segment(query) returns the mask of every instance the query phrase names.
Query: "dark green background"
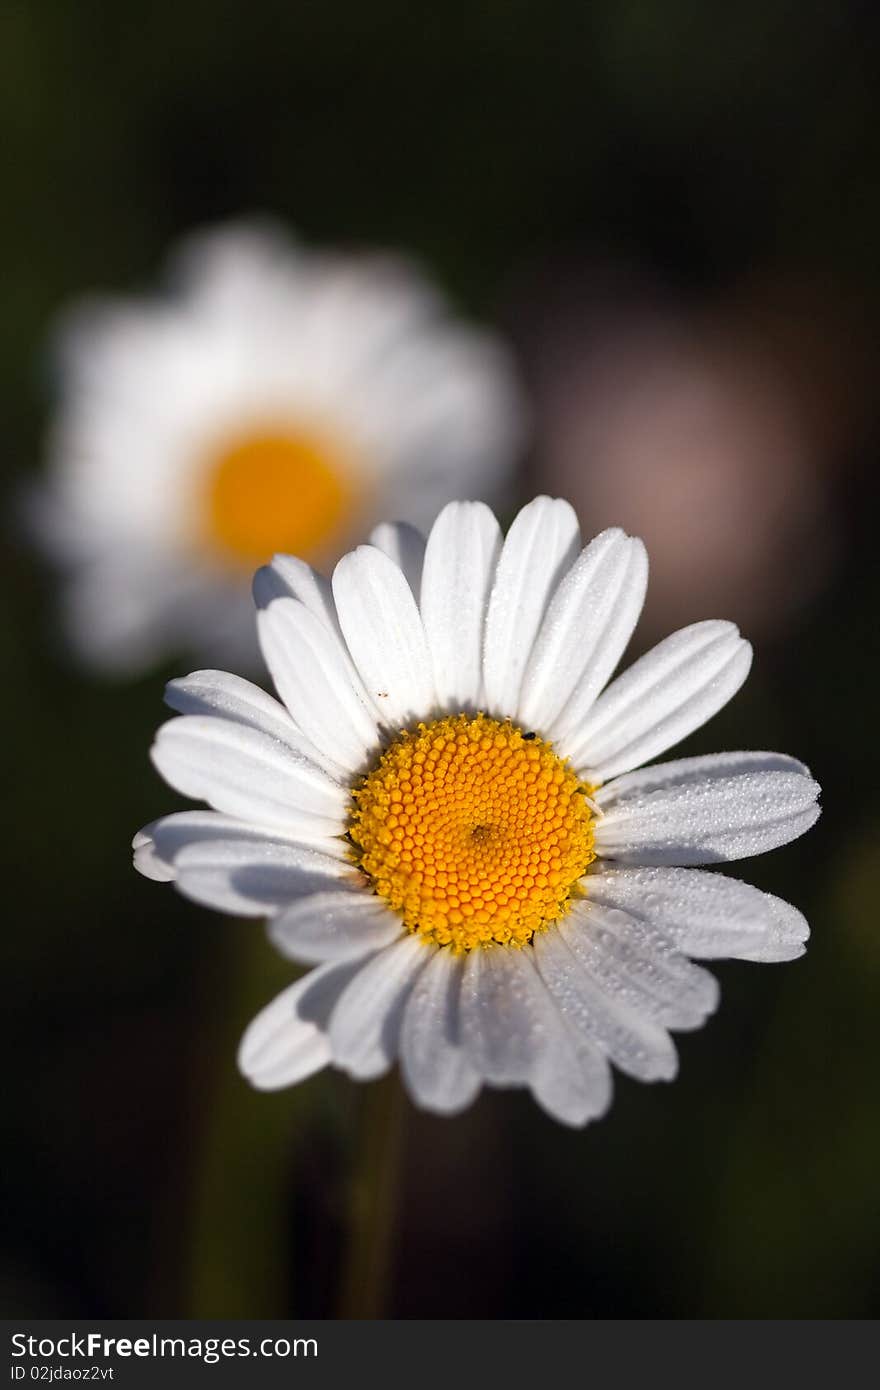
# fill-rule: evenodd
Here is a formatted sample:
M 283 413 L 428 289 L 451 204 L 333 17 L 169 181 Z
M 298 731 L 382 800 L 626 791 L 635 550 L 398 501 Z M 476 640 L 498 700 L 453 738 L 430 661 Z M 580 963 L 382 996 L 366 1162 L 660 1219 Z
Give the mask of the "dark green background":
M 511 305 L 548 267 L 595 251 L 636 262 L 685 299 L 721 292 L 755 269 L 809 270 L 860 313 L 860 350 L 873 415 L 851 434 L 837 495 L 847 529 L 843 557 L 807 610 L 762 646 L 747 690 L 684 751 L 775 746 L 805 758 L 825 788 L 825 818 L 807 839 L 743 868 L 743 875 L 799 904 L 815 932 L 807 958 L 791 967 L 721 966 L 722 1010 L 700 1034 L 681 1038 L 682 1077 L 670 1088 L 621 1083 L 611 1117 L 579 1134 L 554 1126 L 524 1095 L 488 1094 L 465 1118 L 444 1122 L 407 1110 L 395 1253 L 381 1306 L 395 1316 L 863 1316 L 876 1312 L 879 1263 L 877 715 L 874 325 L 880 298 L 877 20 L 870 4 L 698 3 L 389 3 L 59 3 L 5 4 L 0 35 L 0 117 L 4 134 L 0 415 L 10 491 L 1 597 L 6 807 L 5 1018 L 3 1311 L 48 1316 L 333 1315 L 369 1092 L 333 1075 L 269 1098 L 251 1094 L 233 1071 L 234 1044 L 251 1012 L 287 979 L 254 926 L 229 923 L 132 874 L 128 856 L 132 830 L 176 803 L 146 762 L 166 671 L 122 687 L 90 681 L 64 663 L 51 640 L 52 583 L 26 549 L 14 500 L 23 479 L 38 468 L 51 393 L 42 350 L 53 313 L 84 288 L 149 284 L 169 240 L 195 224 L 256 209 L 285 215 L 309 240 L 405 246 L 421 255 L 460 304 L 525 336 Z

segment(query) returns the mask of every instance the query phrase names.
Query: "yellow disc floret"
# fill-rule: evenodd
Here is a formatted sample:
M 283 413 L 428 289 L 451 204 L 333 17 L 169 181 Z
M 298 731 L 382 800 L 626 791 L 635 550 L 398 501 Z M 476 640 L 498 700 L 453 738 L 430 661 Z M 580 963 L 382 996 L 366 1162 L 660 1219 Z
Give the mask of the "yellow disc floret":
M 343 450 L 327 438 L 314 434 L 267 428 L 227 440 L 206 458 L 203 474 L 203 533 L 207 542 L 233 560 L 250 567 L 268 559 L 277 550 L 311 557 L 341 542 L 355 506 L 354 473 Z
M 535 934 L 567 913 L 574 886 L 594 857 L 593 826 L 587 788 L 548 742 L 509 723 L 480 716 L 450 716 L 399 734 L 354 791 L 349 831 L 358 863 L 379 895 L 402 915 L 407 928 L 439 944 L 465 950 L 491 942 L 525 945 Z

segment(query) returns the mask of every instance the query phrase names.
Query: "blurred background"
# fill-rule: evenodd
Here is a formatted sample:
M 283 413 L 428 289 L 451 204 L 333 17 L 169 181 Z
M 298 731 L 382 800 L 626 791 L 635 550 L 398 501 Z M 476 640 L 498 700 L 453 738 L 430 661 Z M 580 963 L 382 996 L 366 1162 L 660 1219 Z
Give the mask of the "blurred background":
M 361 1278 L 374 1282 L 358 1306 L 398 1317 L 863 1317 L 877 1314 L 880 1268 L 878 815 L 876 486 L 880 208 L 880 57 L 875 7 L 852 0 L 806 6 L 772 0 L 722 7 L 685 0 L 408 5 L 391 0 L 196 5 L 193 0 L 64 6 L 33 0 L 2 7 L 0 102 L 7 155 L 0 243 L 6 290 L 0 332 L 0 405 L 8 486 L 2 587 L 8 886 L 3 962 L 7 1051 L 0 1300 L 6 1316 L 336 1316 Z M 512 344 L 534 420 L 530 453 L 502 499 L 505 520 L 538 489 L 569 496 L 588 535 L 614 522 L 646 538 L 653 575 L 636 651 L 674 627 L 706 617 L 734 618 L 755 642 L 756 662 L 745 690 L 681 751 L 770 747 L 802 756 L 824 787 L 824 819 L 806 839 L 733 871 L 799 905 L 813 925 L 808 955 L 787 967 L 721 963 L 722 1007 L 700 1034 L 679 1036 L 682 1075 L 670 1088 L 619 1081 L 610 1117 L 578 1133 L 553 1125 L 524 1094 L 489 1093 L 453 1122 L 405 1110 L 397 1162 L 384 1187 L 397 1212 L 384 1274 L 354 1269 L 347 1245 L 366 1198 L 362 1120 L 373 1091 L 327 1073 L 279 1095 L 253 1094 L 234 1070 L 236 1041 L 254 1011 L 290 979 L 254 923 L 231 922 L 133 874 L 129 846 L 134 829 L 178 804 L 147 763 L 165 679 L 188 668 L 183 658 L 126 682 L 95 678 L 66 657 L 54 633 L 55 578 L 27 544 L 17 502 L 24 484 L 41 476 L 54 393 L 45 350 L 54 315 L 86 289 L 125 293 L 151 284 L 169 243 L 194 227 L 258 210 L 285 218 L 309 244 L 400 248 L 417 254 L 463 312 L 496 328 Z

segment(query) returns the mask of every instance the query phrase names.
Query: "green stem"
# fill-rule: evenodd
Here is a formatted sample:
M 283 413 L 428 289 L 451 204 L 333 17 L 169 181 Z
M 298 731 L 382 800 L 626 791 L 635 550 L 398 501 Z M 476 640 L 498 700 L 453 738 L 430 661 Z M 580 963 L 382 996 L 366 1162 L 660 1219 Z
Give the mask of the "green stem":
M 249 924 L 232 928 L 225 993 L 219 989 L 210 1007 L 219 1012 L 203 1077 L 204 1092 L 198 1099 L 201 1124 L 192 1193 L 190 1259 L 186 1315 L 197 1318 L 279 1318 L 289 1314 L 288 1207 L 292 1153 L 303 1124 L 306 1102 L 297 1087 L 271 1095 L 252 1090 L 238 1072 L 235 1059 L 239 1037 L 256 1012 L 291 981 L 289 967 L 268 948 L 263 933 Z
M 396 1229 L 397 1200 L 402 1176 L 402 1159 L 405 1123 L 403 1089 L 398 1075 L 390 1075 L 368 1089 L 363 1094 L 359 1146 L 360 1166 L 352 1181 L 349 1238 L 343 1271 L 338 1317 L 355 1319 L 376 1319 L 387 1315 L 388 1287 Z

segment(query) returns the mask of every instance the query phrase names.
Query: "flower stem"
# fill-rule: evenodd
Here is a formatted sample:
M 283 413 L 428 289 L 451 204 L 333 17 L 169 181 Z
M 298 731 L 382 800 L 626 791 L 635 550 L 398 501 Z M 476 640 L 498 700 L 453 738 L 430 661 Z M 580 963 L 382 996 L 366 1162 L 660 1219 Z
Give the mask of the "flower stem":
M 227 947 L 225 991 L 218 989 L 212 1001 L 215 1015 L 210 1057 L 204 1069 L 200 1110 L 203 1130 L 198 1139 L 192 1199 L 190 1255 L 186 1315 L 199 1318 L 263 1318 L 289 1315 L 288 1220 L 287 1203 L 292 1162 L 305 1121 L 308 1102 L 301 1092 L 287 1091 L 272 1096 L 251 1090 L 236 1070 L 235 1053 L 242 1027 L 289 979 L 289 968 L 267 948 L 263 937 L 251 930 L 234 929 Z
M 343 1266 L 338 1317 L 355 1319 L 376 1319 L 387 1315 L 388 1288 L 396 1230 L 397 1198 L 400 1190 L 405 1121 L 403 1088 L 397 1075 L 390 1075 L 363 1092 L 360 1122 L 360 1165 L 352 1180 L 348 1247 Z

